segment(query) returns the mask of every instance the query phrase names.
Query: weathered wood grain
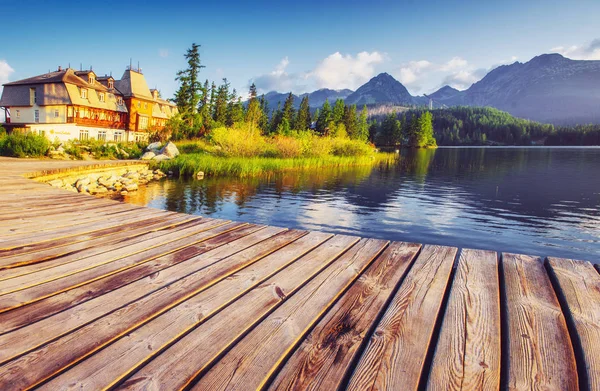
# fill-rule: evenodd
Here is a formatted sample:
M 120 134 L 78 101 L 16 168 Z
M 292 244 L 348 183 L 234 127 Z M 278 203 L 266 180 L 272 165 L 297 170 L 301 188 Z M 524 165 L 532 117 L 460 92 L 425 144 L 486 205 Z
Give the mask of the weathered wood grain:
M 508 329 L 506 335 L 508 339 L 507 347 L 507 387 L 512 390 L 579 390 L 575 357 L 564 317 L 548 276 L 540 259 L 536 257 L 504 253 L 502 261 L 503 276 L 505 287 L 507 318 Z
M 338 271 L 341 264 L 334 261 L 357 242 L 358 238 L 338 235 L 332 238 L 259 285 L 230 305 L 226 310 L 211 318 L 184 337 L 136 373 L 123 384 L 122 388 L 142 389 L 153 388 L 161 389 L 182 387 L 195 377 L 196 373 L 203 371 L 240 338 L 260 322 L 266 316 L 291 296 L 308 281 L 328 267 Z M 279 258 L 280 254 L 275 254 L 271 262 L 290 262 L 289 257 Z
M 276 390 L 334 390 L 340 387 L 345 375 L 359 352 L 360 347 L 374 323 L 384 309 L 389 297 L 405 274 L 418 252 L 421 245 L 396 242 L 390 245 L 374 262 L 315 327 L 277 374 L 269 389 Z
M 232 230 L 240 228 L 247 223 L 222 223 L 220 220 L 198 226 L 197 232 L 178 240 L 173 240 L 161 246 L 153 247 L 148 250 L 137 252 L 132 255 L 100 262 L 72 273 L 62 275 L 56 279 L 52 279 L 47 282 L 11 292 L 0 296 L 0 313 L 29 304 L 60 293 L 110 276 L 178 250 L 209 239 Z M 10 279 L 2 282 L 14 281 Z
M 424 247 L 383 316 L 360 359 L 348 385 L 348 390 L 370 390 L 374 389 L 413 390 L 417 389 L 435 325 L 449 279 L 457 249 L 446 247 L 428 245 Z
M 497 253 L 491 251 L 463 249 L 460 256 L 435 352 L 427 386 L 428 390 L 444 391 L 448 390 L 498 390 L 500 386 L 501 344 L 500 294 Z
M 246 254 L 235 252 L 228 255 L 238 254 L 225 263 L 221 262 L 213 263 L 214 258 L 208 257 L 204 258 L 205 266 L 202 270 L 177 281 L 113 312 L 33 351 L 11 361 L 0 367 L 0 389 L 7 386 L 27 388 L 37 384 L 91 355 L 95 352 L 194 296 L 225 278 L 232 273 L 266 255 L 274 250 L 267 251 L 263 248 L 258 248 L 258 254 L 252 246 Z M 54 333 L 65 325 L 54 322 Z M 140 288 L 135 283 L 122 288 Z M 103 305 L 112 305 L 111 301 L 104 298 Z M 13 346 L 1 346 L 12 350 Z M 110 292 L 124 293 L 118 290 Z M 27 367 L 27 374 L 22 373 Z
M 299 233 L 291 231 L 285 235 L 290 239 L 297 239 L 293 242 L 264 258 L 243 269 L 172 309 L 116 342 L 54 379 L 42 388 L 51 390 L 68 386 L 86 389 L 100 389 L 109 387 L 158 354 L 165 348 L 209 318 L 220 311 L 227 310 L 227 305 L 255 287 L 302 255 L 319 245 L 331 235 L 311 233 L 298 239 Z M 121 359 L 117 362 L 109 358 L 117 356 Z M 265 241 L 261 246 L 270 246 L 273 244 Z
M 580 261 L 568 259 L 548 258 L 547 262 L 552 276 L 557 283 L 558 295 L 567 310 L 567 320 L 573 325 L 575 334 L 572 339 L 580 356 L 580 367 L 583 371 L 580 383 L 582 389 L 600 391 L 600 277 L 590 262 Z

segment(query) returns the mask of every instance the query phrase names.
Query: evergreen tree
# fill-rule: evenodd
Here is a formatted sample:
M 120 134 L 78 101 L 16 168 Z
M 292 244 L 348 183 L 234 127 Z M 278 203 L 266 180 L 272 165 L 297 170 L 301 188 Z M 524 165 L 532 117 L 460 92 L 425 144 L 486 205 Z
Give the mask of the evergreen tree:
M 268 103 L 266 100 L 264 95 L 261 95 L 260 102 L 260 106 L 261 114 L 258 125 L 259 129 L 263 132 L 268 132 L 269 128 L 269 110 Z
M 261 103 L 257 97 L 257 90 L 254 83 L 250 86 L 249 95 L 250 95 L 247 107 L 246 116 L 246 121 L 250 126 L 250 127 L 253 132 L 260 127 L 261 118 L 263 114 L 261 108 Z
M 344 118 L 345 104 L 343 100 L 341 99 L 337 99 L 334 104 L 331 121 L 335 123 L 336 125 L 342 122 Z
M 296 130 L 306 130 L 310 128 L 311 122 L 311 117 L 309 103 L 308 94 L 302 99 L 298 113 L 293 128 Z
M 323 134 L 327 134 L 328 127 L 332 119 L 332 112 L 331 107 L 327 99 L 324 103 L 317 119 L 316 129 L 319 133 Z
M 284 103 L 282 115 L 282 121 L 285 120 L 287 124 L 288 133 L 289 133 L 289 129 L 294 122 L 295 118 L 295 110 L 293 105 L 294 101 L 294 97 L 292 93 L 290 92 L 287 97 Z
M 225 124 L 231 128 L 234 124 L 239 123 L 244 121 L 244 116 L 243 105 L 241 101 L 241 97 L 237 97 L 237 92 L 234 88 L 229 98 L 229 101 L 227 107 L 227 112 Z
M 225 125 L 227 118 L 227 111 L 228 103 L 230 99 L 229 88 L 230 85 L 226 78 L 223 79 L 223 85 L 219 86 L 216 94 L 214 108 L 213 118 L 215 122 L 221 125 Z
M 367 141 L 369 138 L 369 134 L 368 113 L 366 105 L 364 105 L 359 117 L 357 125 L 356 139 L 363 141 Z
M 209 83 L 208 78 L 203 85 L 202 92 L 202 97 L 199 106 L 199 113 L 201 118 L 202 124 L 202 134 L 206 134 L 210 130 L 212 121 L 211 108 L 209 99 L 209 94 L 213 95 L 212 94 Z
M 349 106 L 345 106 L 344 111 L 343 123 L 344 123 L 346 131 L 348 135 L 351 139 L 358 139 L 358 125 L 356 109 L 356 105 Z
M 277 107 L 274 111 L 271 116 L 271 119 L 269 125 L 269 133 L 277 133 L 279 126 L 281 123 L 283 119 L 283 112 L 281 108 L 281 104 L 279 102 L 277 106 Z
M 380 131 L 378 134 L 378 142 L 383 145 L 394 146 L 400 144 L 402 141 L 402 127 L 401 123 L 397 118 L 396 112 L 393 112 L 386 116 L 381 125 Z
M 200 70 L 205 67 L 201 63 L 199 51 L 200 45 L 193 43 L 191 48 L 189 48 L 184 56 L 188 65 L 186 69 L 178 71 L 176 79 L 181 84 L 175 95 L 175 100 L 178 106 L 178 109 L 182 116 L 189 126 L 193 127 L 198 119 L 197 113 L 201 97 L 202 84 L 199 79 Z

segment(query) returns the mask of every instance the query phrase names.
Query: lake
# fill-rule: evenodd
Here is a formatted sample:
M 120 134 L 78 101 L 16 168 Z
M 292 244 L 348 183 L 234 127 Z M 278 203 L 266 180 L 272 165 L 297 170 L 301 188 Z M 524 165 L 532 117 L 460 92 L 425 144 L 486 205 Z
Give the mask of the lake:
M 394 240 L 485 249 L 534 255 L 565 257 L 588 260 L 598 263 L 600 259 L 600 148 L 568 148 L 524 147 L 474 148 L 441 148 L 434 150 L 401 151 L 397 163 L 392 165 L 286 173 L 269 177 L 248 179 L 210 178 L 202 180 L 168 180 L 152 183 L 129 197 L 125 201 L 151 207 L 223 219 Z

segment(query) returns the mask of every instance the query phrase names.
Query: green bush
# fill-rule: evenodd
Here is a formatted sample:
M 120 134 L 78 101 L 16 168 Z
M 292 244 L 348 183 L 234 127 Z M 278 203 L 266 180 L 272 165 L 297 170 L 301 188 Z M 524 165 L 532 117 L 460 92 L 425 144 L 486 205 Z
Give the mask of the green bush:
M 45 138 L 47 137 L 32 133 L 13 132 L 12 134 L 8 135 L 0 136 L 0 154 L 4 156 L 19 157 L 37 157 L 44 156 L 47 152 L 50 146 L 50 142 Z

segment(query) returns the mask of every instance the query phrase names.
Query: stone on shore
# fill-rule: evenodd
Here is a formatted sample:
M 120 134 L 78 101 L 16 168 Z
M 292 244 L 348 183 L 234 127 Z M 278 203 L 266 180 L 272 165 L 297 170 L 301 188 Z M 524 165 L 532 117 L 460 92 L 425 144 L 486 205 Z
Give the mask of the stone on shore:
M 156 155 L 153 151 L 148 151 L 143 154 L 140 159 L 143 160 L 149 160 L 153 159 Z
M 160 151 L 160 154 L 165 155 L 171 158 L 173 158 L 179 155 L 180 154 L 175 144 L 169 141 Z
M 152 158 L 152 160 L 159 161 L 169 160 L 172 158 L 164 154 L 159 154 Z

